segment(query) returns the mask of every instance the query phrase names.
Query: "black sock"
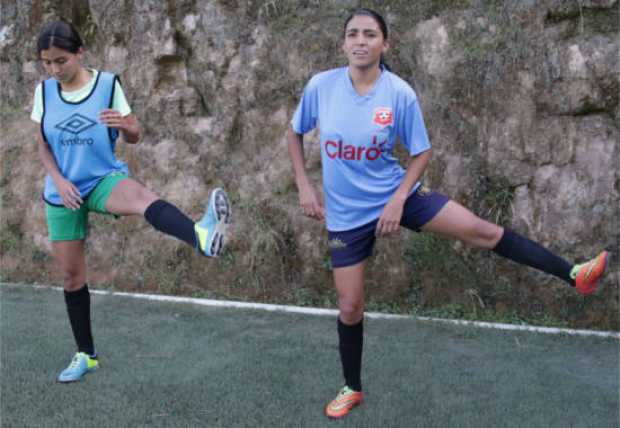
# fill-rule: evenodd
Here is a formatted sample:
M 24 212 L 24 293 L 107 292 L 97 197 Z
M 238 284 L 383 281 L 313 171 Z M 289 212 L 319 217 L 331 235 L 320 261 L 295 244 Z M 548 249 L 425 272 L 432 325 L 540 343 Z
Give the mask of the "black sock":
M 348 387 L 356 391 L 362 391 L 361 380 L 361 368 L 363 344 L 363 320 L 354 325 L 347 325 L 341 322 L 339 317 L 337 322 L 339 339 L 339 348 L 345 382 Z
M 196 247 L 196 238 L 194 228 L 194 222 L 184 214 L 175 206 L 159 198 L 147 208 L 144 215 L 147 221 L 157 230 L 175 237 L 187 243 L 194 248 Z
M 498 254 L 514 261 L 540 270 L 555 276 L 567 282 L 572 286 L 575 286 L 575 282 L 570 276 L 572 265 L 564 259 L 552 253 L 542 246 L 516 233 L 509 229 L 505 228 L 503 235 L 493 251 Z
M 70 322 L 74 337 L 78 348 L 78 352 L 84 352 L 90 356 L 94 356 L 95 352 L 91 329 L 90 308 L 90 295 L 86 284 L 80 290 L 70 292 L 64 291 L 64 295 Z

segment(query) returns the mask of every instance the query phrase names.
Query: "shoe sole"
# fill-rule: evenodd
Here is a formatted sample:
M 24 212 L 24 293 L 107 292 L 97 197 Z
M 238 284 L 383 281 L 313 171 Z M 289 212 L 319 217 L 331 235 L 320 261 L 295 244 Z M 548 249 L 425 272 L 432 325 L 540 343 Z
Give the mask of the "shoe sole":
M 325 411 L 325 415 L 330 419 L 334 420 L 343 418 L 349 414 L 354 409 L 362 404 L 362 401 L 359 401 L 355 403 L 344 412 L 341 414 L 330 414 L 326 408 Z
M 83 375 L 76 379 L 66 380 L 62 380 L 58 378 L 57 377 L 57 382 L 60 383 L 64 384 L 73 383 L 79 382 L 85 375 L 89 373 L 97 370 L 99 366 L 95 366 L 95 367 L 88 369 Z
M 591 294 L 596 294 L 596 295 L 600 294 L 605 287 L 604 286 L 605 282 L 601 280 L 605 273 L 607 269 L 609 260 L 609 252 L 605 250 L 605 253 L 603 257 L 603 266 L 598 278 L 596 282 L 596 290 Z
M 209 203 L 209 206 L 213 206 L 216 216 L 217 221 L 214 234 L 210 246 L 210 253 L 212 257 L 216 257 L 220 255 L 224 247 L 226 230 L 231 218 L 231 207 L 229 199 L 225 191 L 220 188 L 216 188 L 212 193 Z
M 352 403 L 350 407 L 346 408 L 346 411 L 343 412 L 339 414 L 333 413 L 330 414 L 329 410 L 328 410 L 330 406 L 329 404 L 325 407 L 324 412 L 325 410 L 325 414 L 328 418 L 333 420 L 342 418 L 349 414 L 351 411 L 362 404 L 364 400 L 364 396 L 362 395 L 359 399 Z

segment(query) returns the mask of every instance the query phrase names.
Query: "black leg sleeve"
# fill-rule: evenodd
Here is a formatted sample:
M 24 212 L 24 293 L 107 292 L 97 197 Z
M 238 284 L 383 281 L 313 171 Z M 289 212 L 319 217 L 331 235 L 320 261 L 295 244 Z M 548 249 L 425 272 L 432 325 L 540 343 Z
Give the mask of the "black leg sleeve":
M 354 325 L 347 325 L 341 322 L 340 317 L 338 319 L 339 348 L 345 382 L 347 386 L 356 391 L 362 391 L 361 378 L 361 368 L 363 344 L 363 320 Z
M 505 228 L 503 236 L 493 250 L 497 254 L 510 259 L 518 263 L 526 265 L 548 273 L 566 281 L 573 286 L 575 285 L 574 281 L 570 276 L 570 272 L 572 265 L 564 259 L 554 254 L 542 246 L 516 233 L 509 229 Z
M 187 243 L 194 248 L 196 247 L 196 238 L 194 228 L 194 222 L 175 206 L 161 199 L 159 199 L 151 204 L 146 210 L 144 215 L 146 220 L 157 230 L 177 238 Z
M 70 292 L 65 291 L 64 295 L 70 322 L 73 333 L 79 352 L 83 352 L 94 357 L 95 350 L 92 336 L 90 312 L 90 294 L 86 284 L 82 288 L 76 291 Z

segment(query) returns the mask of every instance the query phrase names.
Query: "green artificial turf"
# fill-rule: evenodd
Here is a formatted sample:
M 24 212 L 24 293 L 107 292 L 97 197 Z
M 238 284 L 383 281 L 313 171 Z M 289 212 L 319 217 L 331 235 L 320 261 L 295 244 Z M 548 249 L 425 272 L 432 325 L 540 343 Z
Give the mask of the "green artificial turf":
M 363 382 L 367 401 L 342 421 L 330 421 L 323 416 L 323 408 L 342 384 L 337 342 L 335 317 L 210 308 L 188 304 L 162 303 L 108 295 L 91 295 L 94 336 L 102 367 L 75 384 L 58 384 L 55 376 L 70 362 L 74 347 L 61 291 L 3 284 L 0 288 L 1 370 L 0 419 L 1 427 L 324 427 L 340 426 L 361 427 L 617 427 L 619 414 L 620 340 L 500 331 L 411 320 L 366 320 Z

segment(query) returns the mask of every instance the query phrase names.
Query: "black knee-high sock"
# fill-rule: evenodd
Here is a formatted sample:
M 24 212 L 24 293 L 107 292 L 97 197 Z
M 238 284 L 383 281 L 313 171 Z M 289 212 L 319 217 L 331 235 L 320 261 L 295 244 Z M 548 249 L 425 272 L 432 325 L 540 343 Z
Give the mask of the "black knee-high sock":
M 339 348 L 345 382 L 347 386 L 356 391 L 362 391 L 361 378 L 361 367 L 363 344 L 363 320 L 354 325 L 346 325 L 338 318 L 337 322 L 339 339 Z
M 64 295 L 70 322 L 73 333 L 79 352 L 83 352 L 91 356 L 95 356 L 95 352 L 91 329 L 90 306 L 90 295 L 86 284 L 80 290 L 70 292 L 64 291 Z
M 157 230 L 175 237 L 187 243 L 192 247 L 196 247 L 196 238 L 194 228 L 194 222 L 175 206 L 161 199 L 152 203 L 146 210 L 144 215 L 147 221 Z
M 498 254 L 514 261 L 540 270 L 553 275 L 565 281 L 574 287 L 575 283 L 570 276 L 572 265 L 564 259 L 552 253 L 542 246 L 516 233 L 509 229 L 505 228 L 503 235 L 493 251 Z

